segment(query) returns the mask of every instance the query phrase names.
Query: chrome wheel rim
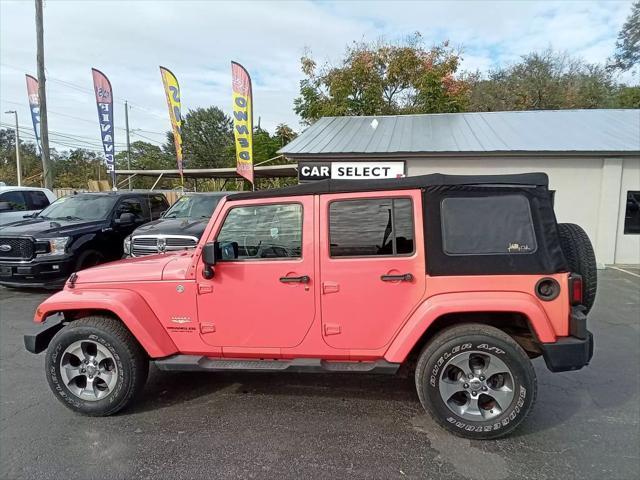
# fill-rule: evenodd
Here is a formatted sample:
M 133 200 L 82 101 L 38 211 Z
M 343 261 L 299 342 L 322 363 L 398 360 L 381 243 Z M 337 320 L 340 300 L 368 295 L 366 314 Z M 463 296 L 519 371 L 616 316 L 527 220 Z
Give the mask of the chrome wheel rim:
M 460 353 L 450 358 L 444 365 L 442 369 L 439 384 L 439 391 L 441 398 L 447 407 L 456 415 L 467 420 L 478 422 L 492 420 L 507 410 L 514 398 L 515 384 L 512 372 L 502 360 L 493 354 L 481 351 L 470 351 Z
M 91 340 L 81 340 L 73 343 L 66 348 L 62 354 L 60 366 L 60 375 L 63 382 L 69 391 L 78 398 L 88 401 L 97 401 L 105 398 L 114 390 L 118 377 L 118 369 L 113 355 L 106 347 L 99 343 Z

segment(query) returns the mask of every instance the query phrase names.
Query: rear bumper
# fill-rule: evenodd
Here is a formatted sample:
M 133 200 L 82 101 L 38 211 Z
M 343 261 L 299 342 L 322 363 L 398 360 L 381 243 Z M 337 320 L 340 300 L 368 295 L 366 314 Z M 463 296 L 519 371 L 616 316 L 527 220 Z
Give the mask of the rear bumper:
M 588 365 L 593 355 L 594 347 L 593 334 L 586 328 L 587 318 L 583 311 L 580 307 L 573 307 L 570 321 L 570 336 L 558 338 L 557 342 L 551 343 L 541 343 L 540 347 L 542 351 L 543 357 L 549 370 L 553 372 L 574 371 Z
M 46 320 L 31 334 L 24 335 L 24 342 L 26 350 L 32 353 L 36 354 L 40 353 L 46 349 L 54 335 L 64 326 L 63 321 L 63 317 L 60 315 L 50 317 Z

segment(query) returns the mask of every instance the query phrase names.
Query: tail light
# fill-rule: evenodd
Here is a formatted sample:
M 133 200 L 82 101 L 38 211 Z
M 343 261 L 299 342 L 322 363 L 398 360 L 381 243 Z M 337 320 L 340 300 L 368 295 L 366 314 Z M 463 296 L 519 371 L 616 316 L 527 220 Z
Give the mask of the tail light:
M 571 274 L 569 277 L 569 291 L 570 301 L 571 305 L 579 305 L 583 303 L 583 280 L 581 275 L 575 274 Z

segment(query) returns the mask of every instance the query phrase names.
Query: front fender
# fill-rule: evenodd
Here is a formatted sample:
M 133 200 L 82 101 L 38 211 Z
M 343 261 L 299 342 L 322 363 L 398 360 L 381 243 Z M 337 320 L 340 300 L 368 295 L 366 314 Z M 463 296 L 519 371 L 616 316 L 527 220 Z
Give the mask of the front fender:
M 49 316 L 58 312 L 89 311 L 108 311 L 120 318 L 151 358 L 157 358 L 175 354 L 178 350 L 152 310 L 143 298 L 134 291 L 119 289 L 84 290 L 76 288 L 63 290 L 50 297 L 38 306 L 33 320 L 38 323 L 42 322 Z
M 436 295 L 425 300 L 414 312 L 395 338 L 385 354 L 385 359 L 390 362 L 399 363 L 404 361 L 412 349 L 432 324 L 440 317 L 446 314 L 482 312 L 514 312 L 522 314 L 527 318 L 539 341 L 544 343 L 556 341 L 556 335 L 545 311 L 531 295 L 517 292 L 479 292 L 455 293 Z

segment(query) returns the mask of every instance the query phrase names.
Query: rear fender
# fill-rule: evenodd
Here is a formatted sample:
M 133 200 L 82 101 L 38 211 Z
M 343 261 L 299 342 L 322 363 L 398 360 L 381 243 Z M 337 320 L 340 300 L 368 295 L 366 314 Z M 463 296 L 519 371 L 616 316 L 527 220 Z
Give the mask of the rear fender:
M 548 317 L 535 298 L 527 294 L 516 292 L 470 292 L 436 295 L 429 298 L 419 306 L 395 338 L 384 356 L 387 361 L 397 363 L 403 362 L 416 344 L 433 323 L 440 317 L 447 314 L 489 312 L 509 312 L 520 313 L 526 317 L 538 340 L 545 343 L 556 341 L 556 336 Z
M 129 290 L 115 289 L 87 290 L 77 289 L 66 289 L 55 294 L 40 304 L 35 313 L 34 321 L 38 323 L 42 322 L 49 316 L 59 312 L 65 313 L 82 311 L 88 313 L 95 311 L 108 311 L 118 317 L 127 327 L 151 358 L 163 357 L 177 353 L 177 348 L 156 316 L 144 299 L 137 293 Z

